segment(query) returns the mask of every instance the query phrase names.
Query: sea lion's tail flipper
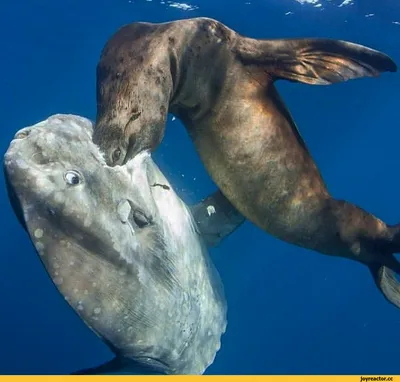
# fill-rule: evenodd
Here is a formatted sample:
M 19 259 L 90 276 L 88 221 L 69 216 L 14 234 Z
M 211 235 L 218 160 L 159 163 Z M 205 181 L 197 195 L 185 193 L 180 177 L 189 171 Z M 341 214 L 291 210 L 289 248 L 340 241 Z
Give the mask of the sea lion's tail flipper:
M 388 56 L 380 52 L 361 45 L 345 41 L 328 39 L 295 39 L 261 40 L 239 37 L 233 49 L 237 59 L 252 72 L 264 73 L 274 80 L 282 79 L 315 85 L 325 85 L 363 77 L 375 77 L 384 72 L 397 72 L 397 67 L 394 61 Z
M 395 276 L 395 272 L 389 268 L 383 265 L 375 264 L 371 264 L 369 267 L 374 279 L 377 286 L 387 300 L 389 302 L 399 308 L 400 308 L 400 284 L 397 280 Z

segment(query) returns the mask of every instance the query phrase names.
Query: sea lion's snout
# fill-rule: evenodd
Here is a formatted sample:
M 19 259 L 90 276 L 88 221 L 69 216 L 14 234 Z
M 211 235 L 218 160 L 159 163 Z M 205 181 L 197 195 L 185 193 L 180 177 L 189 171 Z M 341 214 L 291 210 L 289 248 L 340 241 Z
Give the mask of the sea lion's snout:
M 116 163 L 120 160 L 122 152 L 122 151 L 120 147 L 117 147 L 116 149 L 112 151 L 111 156 L 111 162 L 112 164 Z
M 159 111 L 139 111 L 135 110 L 131 115 L 118 115 L 118 119 L 108 115 L 99 119 L 96 123 L 92 137 L 93 142 L 97 145 L 101 152 L 107 165 L 112 167 L 125 164 L 141 152 L 148 150 L 153 151 L 158 147 L 163 139 L 165 131 L 166 115 L 167 112 L 165 107 L 161 107 Z
M 125 164 L 126 160 L 125 161 L 126 155 L 126 149 L 123 149 L 125 148 L 121 146 L 111 147 L 106 149 L 102 149 L 102 146 L 99 146 L 101 151 L 103 152 L 104 157 L 105 161 L 108 166 L 112 167 Z
M 95 144 L 97 144 L 102 154 L 107 165 L 111 167 L 123 165 L 127 154 L 127 145 L 119 143 L 119 141 L 108 141 L 103 139 L 93 140 Z
M 128 142 L 124 136 L 122 131 L 118 125 L 112 124 L 108 122 L 97 122 L 95 126 L 92 138 L 93 143 L 97 145 L 107 165 L 113 167 L 118 165 L 122 165 L 126 156 L 128 147 Z
M 104 149 L 103 150 L 102 146 L 99 146 L 101 152 L 102 152 L 106 165 L 111 167 L 120 166 L 124 164 L 125 152 L 126 151 L 119 147 L 116 148 Z
M 126 164 L 130 160 L 134 158 L 140 152 L 148 150 L 152 148 L 149 144 L 141 144 L 142 141 L 136 140 L 134 136 L 131 136 L 127 145 L 123 144 L 119 144 L 118 146 L 110 148 L 104 152 L 104 154 L 107 165 L 113 167 L 119 165 L 121 166 Z

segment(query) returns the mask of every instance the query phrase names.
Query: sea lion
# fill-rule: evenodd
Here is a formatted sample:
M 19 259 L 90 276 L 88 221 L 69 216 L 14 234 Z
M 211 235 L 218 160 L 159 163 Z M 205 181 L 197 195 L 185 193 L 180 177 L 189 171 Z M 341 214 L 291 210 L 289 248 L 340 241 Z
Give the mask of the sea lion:
M 201 374 L 212 363 L 220 345 L 220 339 L 226 328 L 226 303 L 221 280 L 208 255 L 206 245 L 216 245 L 238 227 L 244 219 L 219 192 L 193 206 L 193 213 L 176 194 L 148 153 L 144 151 L 123 167 L 107 167 L 92 139 L 92 123 L 84 118 L 72 115 L 54 115 L 46 120 L 17 132 L 4 157 L 4 167 L 11 203 L 21 223 L 27 231 L 49 275 L 59 291 L 79 316 L 116 354 L 116 358 L 96 368 L 79 371 L 74 374 L 90 374 L 122 371 L 140 373 L 187 374 Z M 214 213 L 207 213 L 212 205 Z
M 400 289 L 392 271 L 400 272 L 400 266 L 393 254 L 400 251 L 400 225 L 389 226 L 376 217 L 348 202 L 332 198 L 290 114 L 274 85 L 275 80 L 282 79 L 316 85 L 324 85 L 356 78 L 377 76 L 384 71 L 394 72 L 398 69 L 391 58 L 380 52 L 351 42 L 323 39 L 305 39 L 261 40 L 242 36 L 218 21 L 207 18 L 196 18 L 157 24 L 138 22 L 124 26 L 115 33 L 106 44 L 97 67 L 97 115 L 93 139 L 103 153 L 109 165 L 122 164 L 144 149 L 155 150 L 163 137 L 167 112 L 171 113 L 183 122 L 208 172 L 226 197 L 246 218 L 265 231 L 284 241 L 328 255 L 345 257 L 366 264 L 372 272 L 377 285 L 390 302 L 400 307 Z

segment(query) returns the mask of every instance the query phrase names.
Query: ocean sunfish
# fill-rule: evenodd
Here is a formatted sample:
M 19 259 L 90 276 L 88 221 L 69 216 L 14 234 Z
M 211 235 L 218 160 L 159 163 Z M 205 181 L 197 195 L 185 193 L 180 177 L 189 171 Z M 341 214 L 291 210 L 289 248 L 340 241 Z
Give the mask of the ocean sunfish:
M 76 373 L 89 374 L 121 371 L 169 374 L 202 374 L 213 361 L 220 346 L 221 335 L 225 332 L 227 307 L 221 280 L 208 255 L 207 246 L 216 245 L 239 226 L 245 219 L 218 191 L 193 207 L 193 213 L 178 196 L 147 152 L 141 153 L 124 166 L 108 167 L 92 139 L 93 125 L 88 119 L 72 115 L 58 114 L 17 132 L 4 157 L 4 169 L 9 197 L 15 213 L 28 233 L 48 273 L 58 290 L 89 328 L 97 334 L 115 354 L 115 358 L 103 365 Z

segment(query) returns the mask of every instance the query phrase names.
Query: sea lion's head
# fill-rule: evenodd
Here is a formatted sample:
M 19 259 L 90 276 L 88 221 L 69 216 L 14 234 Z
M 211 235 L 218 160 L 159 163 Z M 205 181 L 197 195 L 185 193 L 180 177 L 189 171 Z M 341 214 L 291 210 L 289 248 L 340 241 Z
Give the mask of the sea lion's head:
M 156 149 L 161 142 L 164 136 L 165 130 L 165 121 L 166 117 L 160 115 L 159 119 L 151 121 L 147 123 L 145 117 L 140 121 L 140 113 L 134 113 L 126 124 L 122 114 L 116 120 L 111 122 L 100 122 L 96 124 L 96 128 L 93 137 L 93 142 L 98 146 L 104 157 L 106 164 L 110 166 L 125 165 L 127 161 L 135 157 L 138 153 L 146 151 L 152 151 Z
M 94 127 L 93 142 L 100 148 L 108 165 L 112 166 L 124 164 L 139 152 L 155 149 L 160 143 L 164 135 L 169 101 L 173 91 L 173 79 L 174 73 L 171 72 L 171 58 L 165 36 L 158 30 L 166 27 L 148 23 L 135 23 L 121 27 L 108 42 L 103 49 L 96 72 L 97 106 L 96 123 Z M 153 33 L 157 30 L 158 34 Z

